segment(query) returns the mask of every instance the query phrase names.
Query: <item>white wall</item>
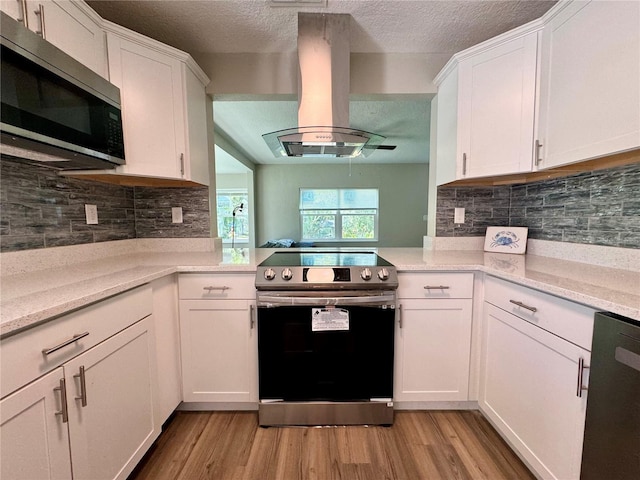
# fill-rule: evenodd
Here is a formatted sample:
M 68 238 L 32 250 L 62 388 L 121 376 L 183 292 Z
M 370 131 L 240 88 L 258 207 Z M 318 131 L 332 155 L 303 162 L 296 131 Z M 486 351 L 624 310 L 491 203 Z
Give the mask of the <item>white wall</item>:
M 348 160 L 342 165 L 257 165 L 255 178 L 256 194 L 256 225 L 257 229 L 256 246 L 260 246 L 267 241 L 282 238 L 290 238 L 297 241 L 301 240 L 299 216 L 299 188 L 363 188 L 370 187 L 379 189 L 379 242 L 348 243 L 349 246 L 396 247 L 422 247 L 423 237 L 426 233 L 426 223 L 423 218 L 427 213 L 428 164 L 401 164 L 389 165 L 361 164 L 353 161 L 350 172 Z

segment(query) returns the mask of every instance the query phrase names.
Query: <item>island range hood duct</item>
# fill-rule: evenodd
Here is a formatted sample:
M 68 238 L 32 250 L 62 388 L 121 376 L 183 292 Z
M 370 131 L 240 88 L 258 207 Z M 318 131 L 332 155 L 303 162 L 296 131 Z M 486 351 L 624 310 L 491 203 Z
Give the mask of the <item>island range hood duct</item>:
M 350 24 L 351 16 L 347 14 L 332 14 L 298 13 L 298 37 L 297 41 L 299 65 L 298 116 L 298 127 L 281 130 L 263 135 L 265 141 L 276 157 L 355 157 L 368 154 L 378 148 L 386 137 L 349 127 L 350 48 Z

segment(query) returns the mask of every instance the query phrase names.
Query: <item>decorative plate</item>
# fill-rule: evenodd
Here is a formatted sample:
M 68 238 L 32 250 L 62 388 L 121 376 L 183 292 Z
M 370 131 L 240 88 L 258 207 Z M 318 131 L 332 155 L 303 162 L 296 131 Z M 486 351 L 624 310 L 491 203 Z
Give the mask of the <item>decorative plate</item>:
M 517 254 L 524 254 L 526 250 L 528 227 L 487 227 L 484 247 L 484 251 Z

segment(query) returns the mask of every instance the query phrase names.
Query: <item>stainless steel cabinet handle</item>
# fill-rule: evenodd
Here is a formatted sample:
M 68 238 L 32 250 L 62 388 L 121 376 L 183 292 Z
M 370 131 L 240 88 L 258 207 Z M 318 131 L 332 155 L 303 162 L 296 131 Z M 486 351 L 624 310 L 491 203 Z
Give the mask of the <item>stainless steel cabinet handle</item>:
M 74 335 L 73 337 L 65 341 L 60 344 L 50 348 L 41 350 L 44 356 L 48 355 L 57 351 L 89 335 L 89 332 L 85 332 L 83 333 Z
M 467 167 L 467 157 L 466 153 L 463 153 L 463 161 L 462 174 L 465 175 L 466 175 Z
M 68 422 L 68 411 L 66 389 L 66 382 L 64 378 L 61 378 L 59 387 L 53 388 L 54 392 L 60 391 L 61 403 L 61 410 L 55 412 L 55 416 L 61 415 L 63 424 Z
M 184 153 L 181 153 L 180 156 L 180 168 L 181 176 L 184 176 L 185 170 L 184 157 Z
M 423 287 L 426 290 L 430 290 L 437 289 L 442 290 L 451 289 L 449 288 L 451 287 L 442 285 L 436 286 L 431 286 L 427 285 Z
M 20 5 L 21 14 L 21 18 L 16 21 L 23 23 L 23 24 L 27 29 L 28 27 L 28 11 L 26 3 L 26 0 L 17 0 Z
M 535 140 L 534 157 L 534 162 L 536 166 L 540 164 L 539 163 L 543 160 L 540 157 L 540 150 L 542 146 L 543 148 L 543 144 L 540 143 L 539 140 Z
M 43 4 L 39 4 L 38 9 L 33 12 L 40 17 L 40 30 L 36 30 L 36 34 L 40 35 L 42 38 L 46 39 L 45 19 L 44 10 L 44 6 Z
M 209 293 L 214 290 L 220 290 L 222 293 L 231 287 L 225 286 L 207 286 L 202 288 L 205 290 Z
M 253 329 L 255 325 L 255 319 L 254 315 L 255 309 L 253 304 L 251 304 L 249 308 L 250 320 L 250 329 Z
M 87 405 L 86 379 L 85 374 L 85 367 L 80 365 L 79 369 L 79 373 L 72 377 L 80 379 L 80 396 L 76 396 L 75 399 L 80 400 L 82 407 L 86 407 Z
M 537 312 L 537 308 L 535 307 L 529 306 L 519 301 L 513 300 L 509 300 L 510 302 L 511 303 L 528 310 L 532 312 Z
M 581 356 L 578 361 L 578 371 L 577 392 L 577 396 L 581 398 L 582 396 L 582 392 L 588 390 L 588 387 L 584 386 L 583 381 L 584 383 L 584 370 L 591 368 L 584 364 L 584 360 Z
M 398 306 L 398 320 L 399 328 L 401 329 L 403 328 L 402 313 L 402 306 L 400 303 Z

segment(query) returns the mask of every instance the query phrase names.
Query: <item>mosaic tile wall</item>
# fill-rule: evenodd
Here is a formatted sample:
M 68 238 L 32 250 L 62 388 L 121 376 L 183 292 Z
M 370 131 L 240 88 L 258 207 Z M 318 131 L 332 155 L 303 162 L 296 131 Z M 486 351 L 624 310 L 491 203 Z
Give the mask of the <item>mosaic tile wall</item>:
M 209 237 L 209 219 L 208 188 L 168 188 L 126 187 L 57 176 L 56 171 L 46 168 L 4 160 L 0 161 L 0 251 L 4 252 L 145 237 Z M 86 225 L 84 204 L 97 204 L 99 225 Z M 183 206 L 184 224 L 171 224 L 171 206 Z
M 576 243 L 601 245 L 640 249 L 640 163 L 626 166 L 589 172 L 566 177 L 519 185 L 490 187 L 438 187 L 436 235 L 443 237 L 484 235 L 486 226 L 494 225 L 529 226 L 529 238 Z M 466 211 L 466 222 L 462 225 L 453 224 L 454 207 L 464 207 Z

